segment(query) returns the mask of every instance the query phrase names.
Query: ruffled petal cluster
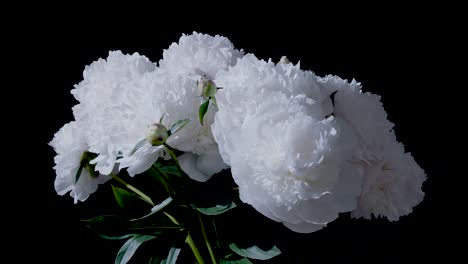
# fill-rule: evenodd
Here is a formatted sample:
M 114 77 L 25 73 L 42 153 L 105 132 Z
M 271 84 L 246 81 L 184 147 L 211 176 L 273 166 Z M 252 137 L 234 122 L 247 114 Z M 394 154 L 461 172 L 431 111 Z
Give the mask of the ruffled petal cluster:
M 328 90 L 335 91 L 335 116 L 344 120 L 355 135 L 358 143 L 354 151 L 353 157 L 349 162 L 353 167 L 358 169 L 363 176 L 362 190 L 358 202 L 357 207 L 352 213 L 353 217 L 371 219 L 372 214 L 376 217 L 384 217 L 391 221 L 397 221 L 400 217 L 412 213 L 412 208 L 419 204 L 424 196 L 422 185 L 426 178 L 425 172 L 418 165 L 410 153 L 405 152 L 404 146 L 397 140 L 393 130 L 394 124 L 387 119 L 387 114 L 380 100 L 380 96 L 369 93 L 363 93 L 359 83 L 353 81 L 349 83 L 336 76 L 328 76 L 320 80 Z
M 220 151 L 226 163 L 230 164 L 233 177 L 239 186 L 240 198 L 266 216 L 283 224 L 294 231 L 306 233 L 316 231 L 337 218 L 339 213 L 354 210 L 361 187 L 361 174 L 351 169 L 343 170 L 352 153 L 344 139 L 354 139 L 345 134 L 349 132 L 341 125 L 342 121 L 332 116 L 333 107 L 328 91 L 321 89 L 313 72 L 300 70 L 299 65 L 271 63 L 259 60 L 254 55 L 247 55 L 235 65 L 216 79 L 225 88 L 218 93 L 219 110 L 216 114 L 213 132 L 219 145 Z

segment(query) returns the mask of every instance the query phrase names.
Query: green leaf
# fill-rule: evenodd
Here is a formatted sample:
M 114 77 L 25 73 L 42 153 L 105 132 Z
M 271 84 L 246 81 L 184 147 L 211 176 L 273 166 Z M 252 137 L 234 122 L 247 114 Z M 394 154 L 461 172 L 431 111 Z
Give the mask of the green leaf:
M 95 171 L 95 164 L 91 164 L 91 161 L 95 159 L 97 156 L 97 154 L 91 152 L 85 151 L 82 155 L 81 157 L 80 166 L 75 176 L 75 184 L 77 183 L 82 173 L 83 168 L 87 168 L 86 169 L 92 177 L 98 177 L 99 173 Z
M 253 264 L 249 259 L 245 258 L 238 260 L 231 260 L 233 261 L 226 260 L 222 260 L 221 259 L 220 264 Z
M 162 124 L 164 118 L 166 114 L 166 112 L 162 114 L 159 121 L 159 124 Z
M 179 255 L 181 250 L 180 248 L 176 248 L 172 247 L 169 252 L 167 259 L 166 259 L 162 261 L 161 260 L 161 264 L 175 264 L 177 260 L 178 256 Z
M 233 202 L 229 203 L 231 204 L 223 205 L 216 205 L 215 207 L 205 208 L 196 208 L 199 212 L 203 213 L 203 214 L 212 216 L 213 215 L 218 215 L 227 212 L 227 211 L 236 207 L 236 204 Z
M 129 220 L 132 221 L 136 221 L 144 219 L 156 213 L 168 205 L 173 201 L 173 199 L 172 197 L 168 197 L 168 198 L 164 200 L 164 201 L 159 204 L 155 206 L 151 209 L 151 213 L 148 214 L 142 217 L 134 219 Z
M 146 140 L 147 139 L 142 139 L 140 140 L 136 143 L 134 147 L 130 152 L 130 156 L 132 155 L 145 144 Z
M 184 120 L 179 120 L 173 124 L 171 128 L 170 129 L 171 134 L 173 134 L 177 132 L 181 129 L 191 121 L 190 119 L 182 119 Z
M 127 221 L 126 219 L 118 216 L 112 215 L 100 215 L 102 216 L 97 216 L 90 219 L 82 219 L 81 221 L 86 223 L 93 224 L 98 224 L 110 222 L 116 223 L 117 222 L 123 222 Z
M 166 175 L 161 172 L 160 171 L 158 166 L 156 165 L 158 164 L 155 164 L 151 167 L 146 172 L 153 177 L 162 184 L 166 191 L 166 192 L 170 193 L 172 192 L 170 187 L 168 183 L 167 182 L 167 175 Z
M 124 264 L 128 262 L 134 254 L 140 245 L 147 241 L 151 240 L 157 237 L 149 235 L 139 235 L 141 236 L 137 236 L 133 237 L 126 241 L 126 242 L 121 248 L 117 254 L 116 261 L 115 259 L 115 264 Z
M 120 240 L 129 238 L 135 236 L 139 235 L 137 234 L 129 234 L 121 236 L 109 236 L 101 234 L 99 234 L 100 237 L 105 239 L 112 240 Z
M 151 257 L 151 258 L 149 262 L 149 264 L 159 264 L 159 257 L 155 256 Z
M 282 253 L 281 252 L 275 245 L 271 250 L 265 251 L 256 246 L 253 246 L 246 249 L 242 249 L 237 246 L 236 244 L 232 243 L 229 246 L 232 251 L 243 257 L 252 258 L 250 259 L 266 260 L 270 259 Z
M 126 207 L 133 201 L 137 200 L 138 198 L 137 196 L 131 193 L 124 189 L 111 185 L 116 200 L 118 204 L 121 208 L 125 208 Z
M 180 224 L 173 216 L 166 212 L 163 212 L 174 224 L 180 226 Z
M 178 176 L 180 176 L 179 172 L 176 166 L 169 165 L 171 166 L 165 166 L 158 168 L 160 172 L 168 174 L 172 174 Z
M 128 220 L 124 218 L 118 216 L 112 215 L 103 215 L 88 219 L 82 219 L 81 221 L 86 227 L 91 229 L 97 233 L 100 234 L 111 237 L 117 237 L 125 235 L 133 232 L 127 230 Z
M 78 168 L 77 172 L 75 176 L 75 180 L 74 183 L 75 185 L 78 181 L 80 177 L 84 166 L 80 165 L 79 170 Z
M 86 168 L 89 172 L 91 176 L 96 177 L 99 175 L 99 174 L 94 171 L 95 166 L 90 164 L 91 161 L 97 157 L 97 154 L 92 153 L 87 151 L 86 151 L 82 154 L 80 162 L 80 167 L 79 167 L 75 176 L 74 184 L 76 184 L 81 176 L 83 168 L 87 167 Z
M 95 165 L 91 164 L 90 165 L 89 163 L 84 166 L 88 172 L 89 172 L 90 176 L 95 178 L 99 176 L 99 172 L 95 171 Z
M 200 105 L 199 112 L 199 116 L 200 124 L 203 125 L 203 121 L 204 117 L 208 110 L 209 102 L 209 100 L 207 100 L 202 104 Z

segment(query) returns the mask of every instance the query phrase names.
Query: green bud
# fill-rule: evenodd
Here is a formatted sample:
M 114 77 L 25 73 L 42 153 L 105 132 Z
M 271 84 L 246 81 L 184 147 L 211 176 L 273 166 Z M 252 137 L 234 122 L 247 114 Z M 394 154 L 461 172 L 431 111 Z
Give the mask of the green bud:
M 157 123 L 156 123 L 149 126 L 146 135 L 146 140 L 148 140 L 148 142 L 154 146 L 156 146 L 163 145 L 166 141 L 169 135 L 168 131 L 164 125 Z
M 198 89 L 199 95 L 204 97 L 207 98 L 213 97 L 216 93 L 217 91 L 217 87 L 215 83 L 211 80 L 207 79 L 204 75 L 201 80 L 198 83 Z

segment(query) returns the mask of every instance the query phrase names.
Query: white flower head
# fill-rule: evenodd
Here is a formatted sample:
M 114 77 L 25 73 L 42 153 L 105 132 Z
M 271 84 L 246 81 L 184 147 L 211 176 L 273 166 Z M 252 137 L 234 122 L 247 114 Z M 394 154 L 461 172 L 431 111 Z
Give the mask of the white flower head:
M 70 122 L 62 127 L 54 136 L 53 140 L 49 144 L 53 147 L 57 154 L 54 159 L 55 163 L 56 178 L 54 183 L 56 192 L 60 195 L 63 195 L 69 192 L 75 201 L 85 201 L 89 196 L 97 190 L 99 184 L 106 183 L 111 177 L 103 175 L 92 176 L 87 169 L 82 169 L 81 174 L 77 182 L 75 183 L 77 173 L 80 167 L 83 154 L 90 149 L 89 148 L 81 129 L 77 122 Z
M 96 169 L 101 173 L 107 175 L 112 172 L 119 154 L 129 151 L 140 138 L 144 137 L 144 132 L 149 124 L 154 123 L 163 114 L 152 105 L 150 89 L 144 85 L 147 74 L 156 68 L 147 58 L 136 53 L 132 55 L 124 55 L 120 51 L 110 52 L 106 60 L 100 59 L 85 68 L 83 81 L 76 85 L 72 93 L 80 103 L 73 108 L 75 119 L 83 124 L 83 132 L 92 152 L 97 153 L 98 157 L 93 161 L 96 165 Z
M 346 174 L 342 173 L 342 167 L 346 165 L 345 160 L 352 154 L 342 141 L 347 136 L 341 126 L 341 121 L 330 116 L 332 110 L 330 93 L 320 88 L 313 72 L 301 71 L 298 65 L 286 64 L 276 64 L 258 60 L 252 55 L 245 55 L 236 65 L 220 75 L 217 80 L 224 88 L 217 93 L 219 109 L 212 129 L 225 162 L 231 165 L 232 176 L 239 186 L 241 200 L 250 204 L 261 213 L 297 232 L 307 233 L 315 231 L 337 218 L 339 213 L 353 210 L 356 206 L 356 199 L 360 192 L 361 176 L 353 170 L 348 170 Z
M 163 58 L 159 63 L 160 67 L 148 75 L 145 86 L 150 87 L 153 100 L 153 105 L 158 107 L 160 112 L 165 114 L 164 122 L 167 127 L 179 120 L 188 119 L 192 121 L 175 134 L 169 137 L 167 142 L 170 146 L 185 152 L 180 158 L 180 164 L 183 170 L 192 178 L 199 181 L 207 181 L 212 175 L 227 167 L 219 155 L 218 147 L 212 135 L 211 128 L 217 107 L 211 105 L 204 119 L 204 126 L 198 120 L 198 109 L 205 99 L 200 96 L 197 82 L 209 79 L 212 84 L 219 71 L 226 70 L 233 65 L 242 54 L 242 52 L 234 49 L 233 44 L 226 38 L 195 33 L 191 35 L 184 35 L 180 38 L 179 43 L 173 43 L 168 49 L 164 51 Z M 143 154 L 142 158 L 147 157 Z
M 402 216 L 412 212 L 412 208 L 422 201 L 424 194 L 421 189 L 423 183 L 426 179 L 426 175 L 413 158 L 410 153 L 406 153 L 402 144 L 397 141 L 393 128 L 393 124 L 387 120 L 387 114 L 380 101 L 380 97 L 370 93 L 362 93 L 359 84 L 354 81 L 349 83 L 336 76 L 328 76 L 320 80 L 327 89 L 337 91 L 335 98 L 335 115 L 344 120 L 355 134 L 358 141 L 358 146 L 350 163 L 364 175 L 362 191 L 358 201 L 358 207 L 352 213 L 353 217 L 370 219 L 372 215 L 385 217 L 392 221 L 396 221 Z

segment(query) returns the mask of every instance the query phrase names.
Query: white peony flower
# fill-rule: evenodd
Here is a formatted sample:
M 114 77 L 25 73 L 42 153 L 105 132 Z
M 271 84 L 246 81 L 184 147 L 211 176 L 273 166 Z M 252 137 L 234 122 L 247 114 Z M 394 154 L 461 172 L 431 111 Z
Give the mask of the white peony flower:
M 258 60 L 252 55 L 247 55 L 233 67 L 219 75 L 217 80 L 224 89 L 219 91 L 217 95 L 219 110 L 216 114 L 213 132 L 225 162 L 231 165 L 232 176 L 239 186 L 240 197 L 242 201 L 250 204 L 261 213 L 297 232 L 307 233 L 315 231 L 337 218 L 339 213 L 353 210 L 356 206 L 356 198 L 360 192 L 361 176 L 351 167 L 342 174 L 343 165 L 351 153 L 342 140 L 354 139 L 351 135 L 346 135 L 340 120 L 331 117 L 332 106 L 329 92 L 319 88 L 314 73 L 300 70 L 298 65 L 286 64 L 275 64 Z
M 354 167 L 360 170 L 364 177 L 363 181 L 362 192 L 358 201 L 358 206 L 352 213 L 353 217 L 370 219 L 372 214 L 376 217 L 380 216 L 386 217 L 391 221 L 396 221 L 401 216 L 406 215 L 412 212 L 412 208 L 421 202 L 424 196 L 421 187 L 426 178 L 425 173 L 417 164 L 410 153 L 405 153 L 403 145 L 398 142 L 392 129 L 394 125 L 387 120 L 387 114 L 380 101 L 380 97 L 369 93 L 362 93 L 360 84 L 354 81 L 348 83 L 340 78 L 333 76 L 328 76 L 320 80 L 327 90 L 336 91 L 335 99 L 335 115 L 339 118 L 344 119 L 356 135 L 358 140 L 358 146 L 351 162 Z
M 75 184 L 76 175 L 81 163 L 82 156 L 89 149 L 82 131 L 77 122 L 70 122 L 62 127 L 54 136 L 53 140 L 49 144 L 53 147 L 57 154 L 54 159 L 56 165 L 54 168 L 57 175 L 55 181 L 55 190 L 59 195 L 63 195 L 69 191 L 75 202 L 80 201 L 85 201 L 89 196 L 97 190 L 99 184 L 104 183 L 112 178 L 104 175 L 92 176 L 87 169 L 83 168 L 78 181 Z
M 97 153 L 98 157 L 93 161 L 96 165 L 96 169 L 101 173 L 107 175 L 112 172 L 119 154 L 130 151 L 138 140 L 143 138 L 147 126 L 159 119 L 162 114 L 157 107 L 154 107 L 149 88 L 145 86 L 145 79 L 147 74 L 156 68 L 147 58 L 136 53 L 132 55 L 124 55 L 120 51 L 110 52 L 106 60 L 101 59 L 86 67 L 83 75 L 85 79 L 76 86 L 72 93 L 80 103 L 73 108 L 75 119 L 83 124 L 83 132 L 92 152 Z
M 214 174 L 227 167 L 220 156 L 218 148 L 211 131 L 211 125 L 214 119 L 215 107 L 211 105 L 204 119 L 203 127 L 198 120 L 198 110 L 204 99 L 199 95 L 197 83 L 204 77 L 214 81 L 219 71 L 226 70 L 236 62 L 237 58 L 243 55 L 242 51 L 235 50 L 231 42 L 226 37 L 214 36 L 194 33 L 190 35 L 184 35 L 180 38 L 179 43 L 173 43 L 168 49 L 164 51 L 163 58 L 159 63 L 160 67 L 150 74 L 148 86 L 153 89 L 154 104 L 158 104 L 162 112 L 167 114 L 164 119 L 170 124 L 182 119 L 190 118 L 191 122 L 178 132 L 169 138 L 168 145 L 185 152 L 179 159 L 182 169 L 192 178 L 199 181 L 206 181 Z

